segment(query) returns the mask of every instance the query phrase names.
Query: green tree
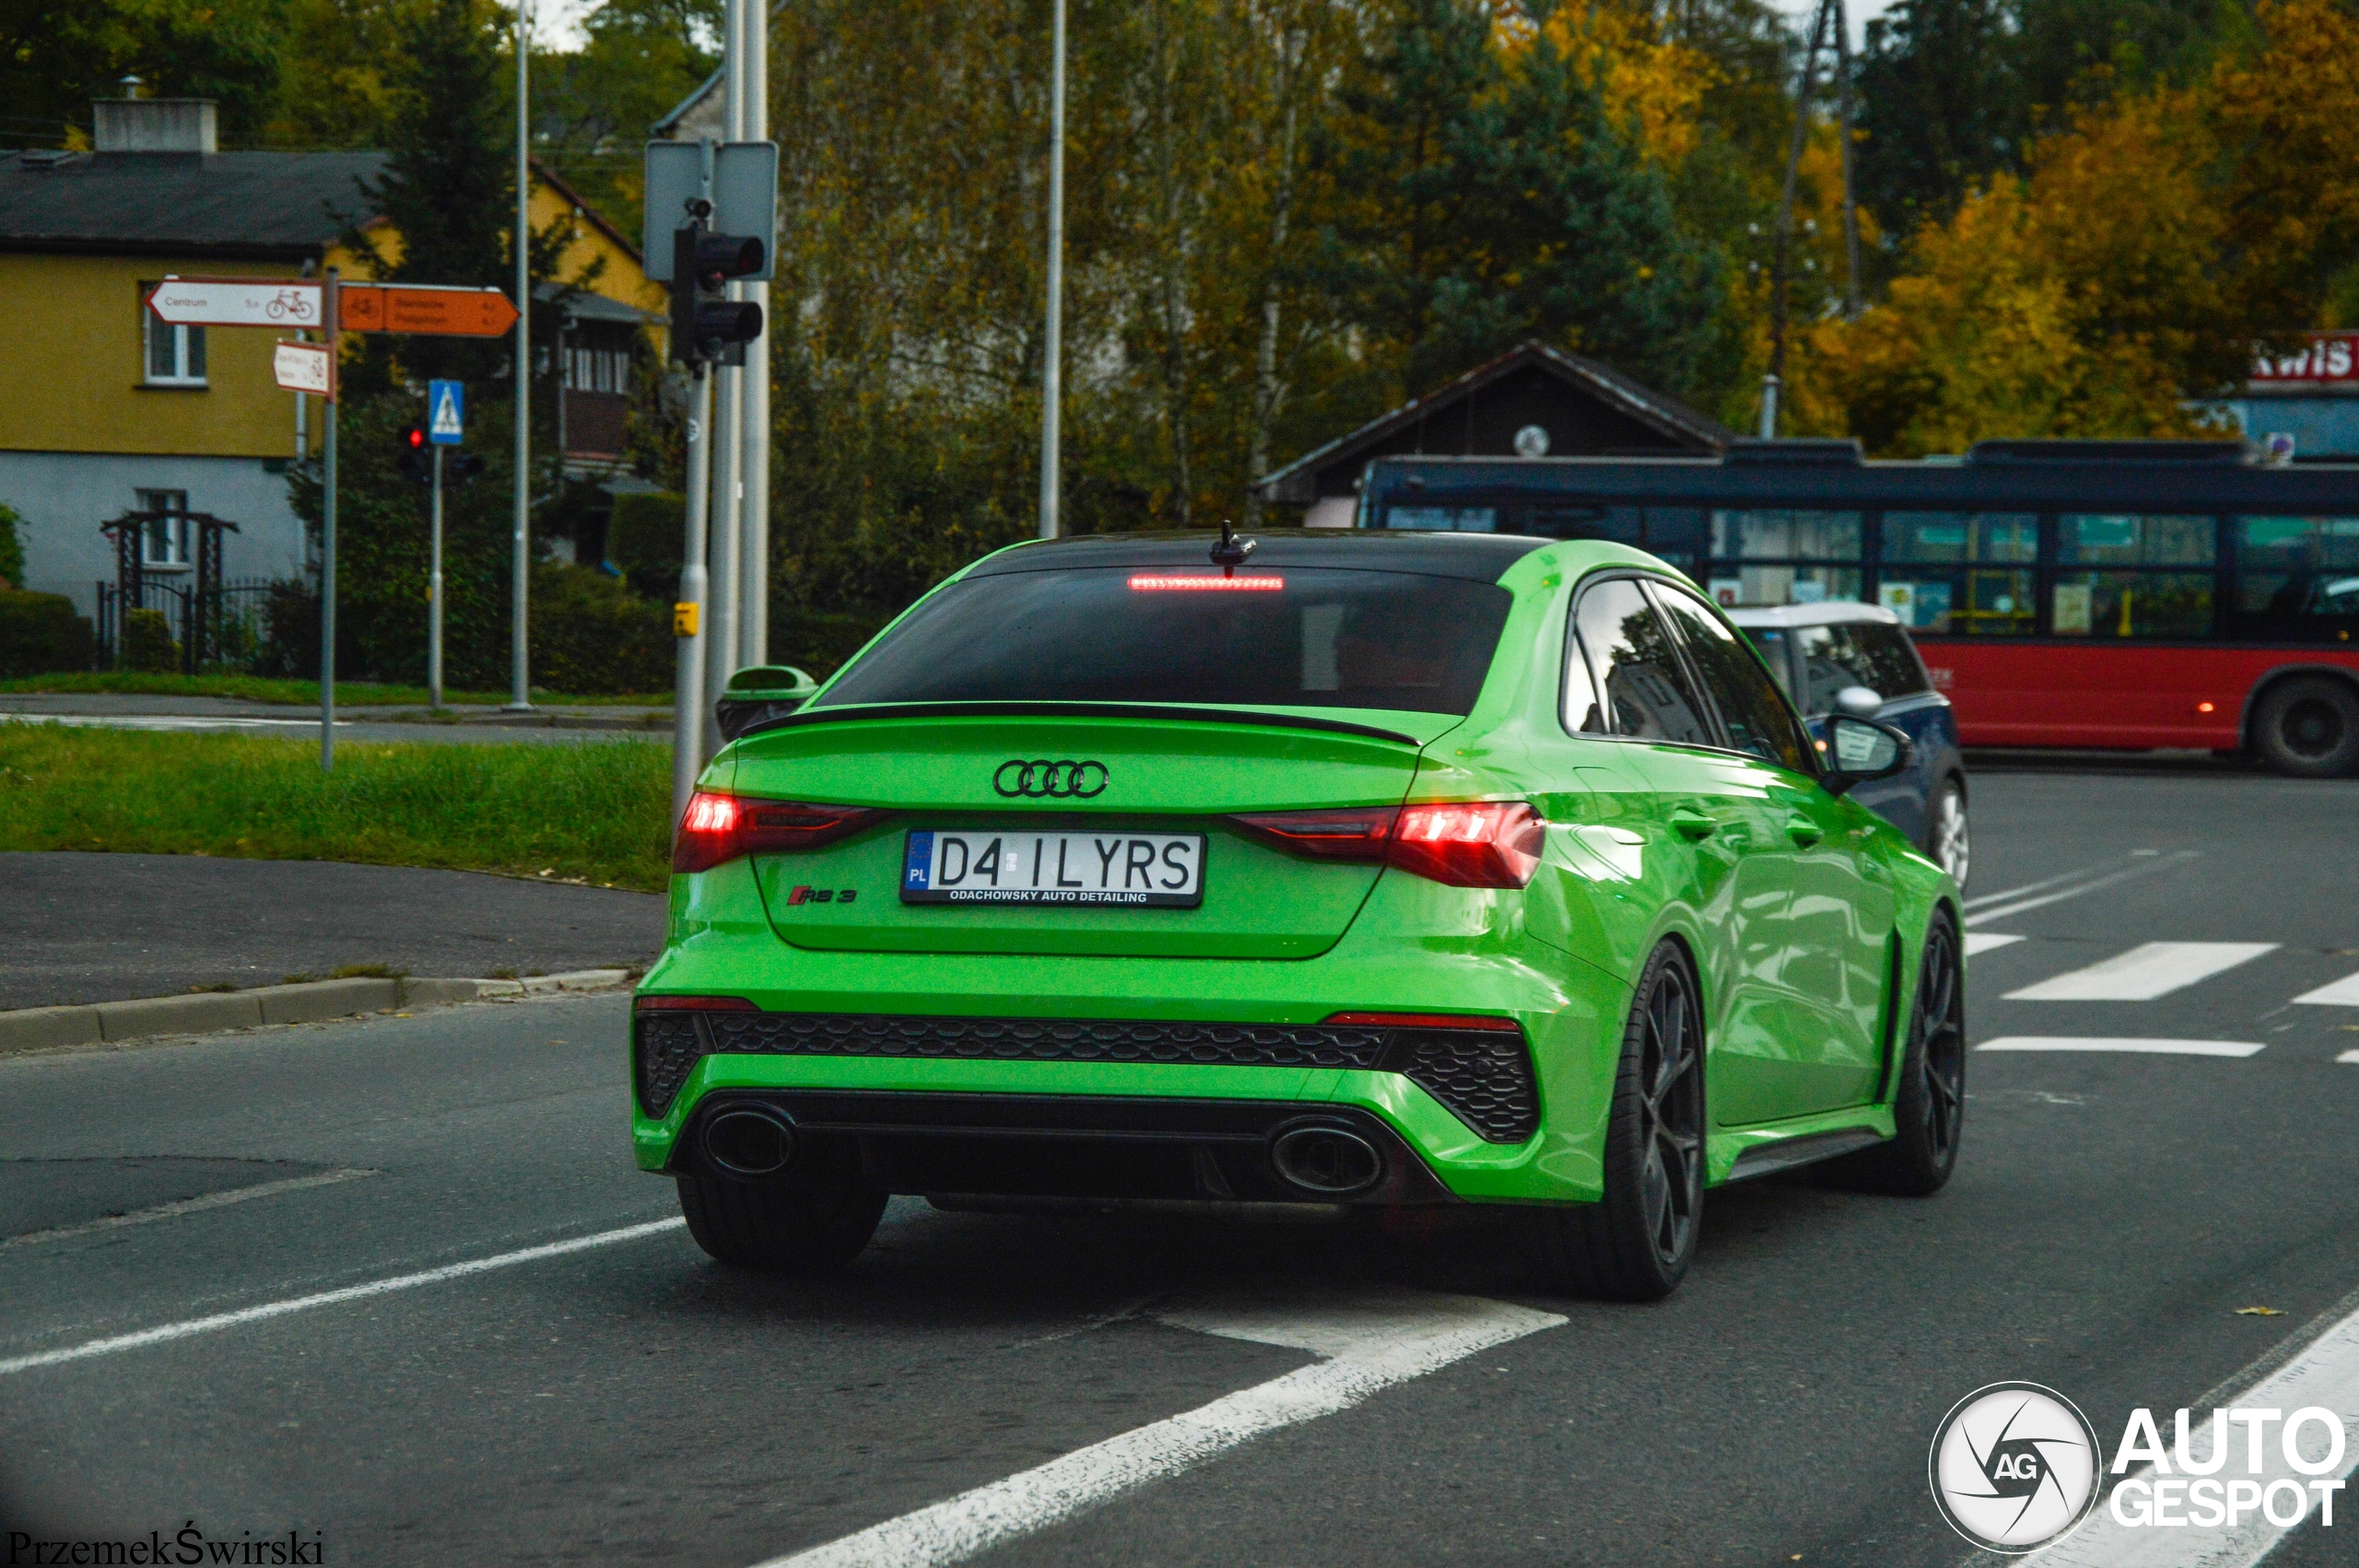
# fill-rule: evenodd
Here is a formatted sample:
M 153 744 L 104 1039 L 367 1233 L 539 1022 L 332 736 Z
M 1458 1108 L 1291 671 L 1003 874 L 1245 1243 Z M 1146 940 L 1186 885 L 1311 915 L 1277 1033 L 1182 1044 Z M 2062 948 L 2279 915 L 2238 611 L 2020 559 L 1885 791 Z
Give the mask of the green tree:
M 34 146 L 60 146 L 69 135 L 86 135 L 91 122 L 91 99 L 123 96 L 119 78 L 129 74 L 142 77 L 144 97 L 207 97 L 217 101 L 220 133 L 228 141 L 252 135 L 269 120 L 276 105 L 282 71 L 287 0 L 0 0 L 0 97 L 12 139 Z
M 536 131 L 540 157 L 628 233 L 637 234 L 641 224 L 642 150 L 653 123 L 688 96 L 719 64 L 722 0 L 606 0 L 585 18 L 586 43 L 580 51 L 537 55 L 534 63 Z

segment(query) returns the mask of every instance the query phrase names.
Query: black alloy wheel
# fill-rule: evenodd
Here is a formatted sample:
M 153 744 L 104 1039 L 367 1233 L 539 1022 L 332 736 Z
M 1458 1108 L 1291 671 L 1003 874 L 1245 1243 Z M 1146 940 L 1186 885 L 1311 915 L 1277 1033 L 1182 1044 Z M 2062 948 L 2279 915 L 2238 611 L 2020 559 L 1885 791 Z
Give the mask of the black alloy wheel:
M 1937 909 L 1929 925 L 1894 1102 L 1895 1138 L 1830 1164 L 1829 1172 L 1851 1186 L 1904 1196 L 1930 1196 L 1944 1186 L 1954 1169 L 1962 1138 L 1966 1051 L 1962 969 L 1955 922 L 1946 907 Z
M 1608 1126 L 1602 1202 L 1544 1212 L 1536 1217 L 1541 1261 L 1553 1284 L 1582 1294 L 1632 1302 L 1661 1299 L 1677 1287 L 1691 1263 L 1699 1235 L 1705 1171 L 1704 1035 L 1697 989 L 1684 950 L 1667 941 L 1655 951 L 1640 978 L 1628 1022 Z
M 2304 677 L 2285 681 L 2269 691 L 2255 720 L 2254 740 L 2262 759 L 2276 771 L 2300 777 L 2337 777 L 2359 771 L 2359 693 L 2344 682 L 2327 677 Z

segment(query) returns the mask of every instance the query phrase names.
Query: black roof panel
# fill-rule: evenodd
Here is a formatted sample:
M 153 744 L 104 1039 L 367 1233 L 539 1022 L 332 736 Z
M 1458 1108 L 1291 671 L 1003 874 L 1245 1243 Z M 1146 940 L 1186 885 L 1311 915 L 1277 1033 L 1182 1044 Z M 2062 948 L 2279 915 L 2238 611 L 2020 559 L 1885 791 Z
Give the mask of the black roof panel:
M 0 156 L 0 248 L 273 255 L 318 250 L 375 210 L 360 185 L 382 174 L 389 156 L 381 152 L 79 154 L 58 159 Z
M 1258 529 L 1238 536 L 1257 542 L 1246 568 L 1284 567 L 1396 571 L 1493 582 L 1523 556 L 1558 542 L 1535 536 L 1341 530 Z M 1204 531 L 1097 534 L 1036 543 L 992 556 L 973 568 L 971 576 L 1091 568 L 1212 568 L 1210 551 L 1219 535 Z

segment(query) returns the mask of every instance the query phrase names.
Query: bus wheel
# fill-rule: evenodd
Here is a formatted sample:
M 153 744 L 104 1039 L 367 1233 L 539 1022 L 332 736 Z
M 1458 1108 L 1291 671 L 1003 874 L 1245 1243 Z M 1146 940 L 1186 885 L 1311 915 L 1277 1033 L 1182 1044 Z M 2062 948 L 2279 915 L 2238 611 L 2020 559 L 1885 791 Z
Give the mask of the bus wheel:
M 2255 743 L 2261 758 L 2277 772 L 2302 777 L 2337 777 L 2359 771 L 2359 694 L 2344 682 L 2324 677 L 2289 679 L 2269 690 L 2255 720 Z

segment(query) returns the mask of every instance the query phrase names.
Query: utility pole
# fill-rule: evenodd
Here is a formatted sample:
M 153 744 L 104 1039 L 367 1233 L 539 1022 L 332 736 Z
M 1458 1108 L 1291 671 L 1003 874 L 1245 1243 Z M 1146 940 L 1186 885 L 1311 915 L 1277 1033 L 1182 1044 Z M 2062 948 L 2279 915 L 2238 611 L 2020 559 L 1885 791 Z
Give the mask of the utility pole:
M 515 31 L 517 135 L 514 254 L 516 274 L 513 381 L 513 450 L 514 486 L 511 575 L 511 710 L 530 710 L 528 660 L 528 585 L 530 560 L 530 307 L 529 210 L 530 190 L 528 78 L 530 15 L 525 0 L 519 0 Z
M 1848 42 L 1847 9 L 1843 0 L 1833 0 L 1837 59 L 1846 270 L 1845 318 L 1856 320 L 1862 309 L 1860 275 L 1860 240 L 1856 193 L 1852 66 Z
M 1805 45 L 1796 104 L 1796 118 L 1778 208 L 1772 276 L 1770 362 L 1764 379 L 1759 436 L 1764 439 L 1776 439 L 1778 398 L 1782 388 L 1786 360 L 1790 234 L 1800 161 L 1806 146 L 1817 55 L 1835 0 L 1817 0 Z
M 760 310 L 765 330 L 745 345 L 745 361 L 741 372 L 742 424 L 738 445 L 742 467 L 743 545 L 741 555 L 742 598 L 738 628 L 740 645 L 736 664 L 741 667 L 769 663 L 770 394 L 770 361 L 769 332 L 769 284 L 762 279 L 742 282 L 740 298 Z M 765 0 L 740 0 L 745 66 L 738 140 L 756 142 L 768 140 L 768 6 Z M 759 237 L 775 251 L 775 229 Z
M 687 428 L 686 513 L 683 569 L 674 613 L 674 630 L 677 641 L 673 804 L 673 822 L 680 821 L 702 767 L 704 753 L 705 702 L 702 611 L 708 597 L 707 544 L 711 472 L 710 429 L 711 421 L 710 374 L 702 360 L 691 360 Z
M 432 484 L 430 508 L 429 589 L 429 636 L 428 654 L 428 682 L 430 708 L 439 711 L 443 706 L 443 684 L 442 664 L 444 614 L 443 578 L 444 492 L 444 453 L 440 444 L 432 447 Z
M 1047 284 L 1043 388 L 1041 480 L 1039 532 L 1041 538 L 1056 538 L 1060 532 L 1060 442 L 1063 220 L 1062 215 L 1066 58 L 1066 0 L 1053 0 Z
M 335 375 L 340 360 L 337 287 L 340 268 L 327 268 L 323 293 L 323 322 L 329 356 L 329 391 L 323 397 L 322 579 L 321 583 L 321 766 L 323 772 L 332 771 L 334 760 L 335 650 L 338 399 Z

